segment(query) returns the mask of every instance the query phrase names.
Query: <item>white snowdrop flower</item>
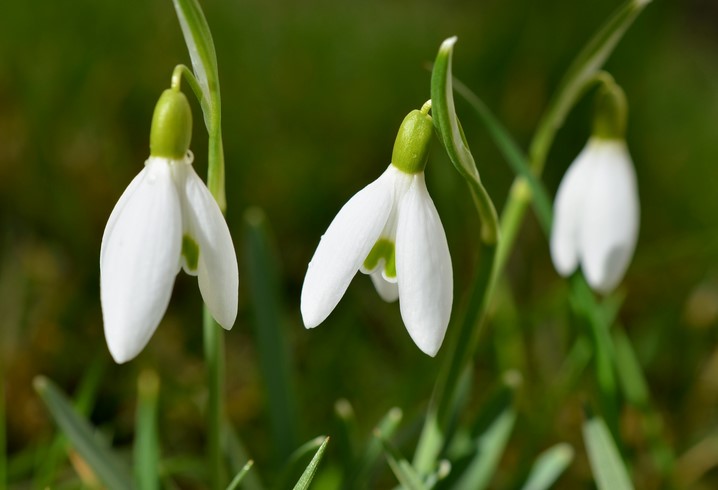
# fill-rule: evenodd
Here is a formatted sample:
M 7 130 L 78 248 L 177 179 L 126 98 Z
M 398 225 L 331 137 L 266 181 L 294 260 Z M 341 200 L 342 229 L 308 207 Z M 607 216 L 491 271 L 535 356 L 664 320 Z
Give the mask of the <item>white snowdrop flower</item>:
M 231 236 L 219 206 L 192 166 L 192 154 L 188 151 L 191 135 L 191 112 L 185 96 L 177 90 L 171 88 L 162 94 L 155 109 L 150 140 L 151 154 L 140 173 L 134 178 L 122 195 L 111 213 L 103 235 L 100 256 L 101 298 L 105 335 L 110 352 L 116 362 L 123 363 L 135 357 L 146 345 L 164 315 L 170 299 L 175 278 L 180 269 L 197 276 L 202 296 L 215 320 L 224 328 L 231 329 L 236 318 L 238 297 L 238 267 Z
M 399 130 L 390 165 L 380 177 L 353 196 L 341 209 L 322 238 L 308 268 L 301 294 L 301 311 L 305 327 L 313 328 L 323 322 L 336 306 L 359 269 L 370 276 L 381 298 L 389 302 L 399 299 L 401 315 L 410 336 L 421 350 L 432 357 L 436 354 L 442 343 L 450 317 L 453 297 L 453 280 L 451 260 L 445 235 L 439 216 L 426 188 L 424 170 L 433 129 L 428 105 L 421 111 L 412 111 L 404 120 Z
M 554 204 L 554 221 L 551 234 L 550 246 L 553 263 L 559 273 L 564 276 L 572 274 L 580 265 L 588 283 L 595 290 L 602 293 L 609 293 L 620 283 L 629 265 L 636 246 L 639 228 L 639 201 L 635 171 L 623 137 L 625 130 L 625 97 L 618 86 L 605 88 L 599 95 L 593 135 L 566 173 L 558 189 Z

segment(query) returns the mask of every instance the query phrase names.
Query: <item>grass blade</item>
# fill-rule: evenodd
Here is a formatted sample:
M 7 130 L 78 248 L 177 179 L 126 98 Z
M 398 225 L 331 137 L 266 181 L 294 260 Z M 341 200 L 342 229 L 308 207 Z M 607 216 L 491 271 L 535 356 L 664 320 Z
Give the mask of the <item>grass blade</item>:
M 428 490 L 418 473 L 411 465 L 389 441 L 376 429 L 374 435 L 381 443 L 388 463 L 392 471 L 403 488 L 407 490 Z
M 372 436 L 367 443 L 365 448 L 359 459 L 355 470 L 344 483 L 344 487 L 350 489 L 361 489 L 369 487 L 370 480 L 372 471 L 376 464 L 382 452 L 382 444 L 379 438 Z M 380 433 L 384 439 L 388 439 L 392 437 L 398 428 L 403 416 L 402 412 L 399 408 L 394 407 L 383 417 L 377 425 L 374 432 Z
M 574 450 L 568 443 L 560 443 L 544 451 L 538 456 L 524 485 L 521 490 L 548 490 L 571 463 L 574 457 Z
M 247 474 L 253 465 L 254 464 L 252 460 L 249 460 L 241 470 L 237 474 L 232 480 L 228 486 L 226 490 L 233 490 L 237 489 L 239 485 Z
M 325 437 L 319 448 L 294 487 L 294 490 L 304 490 L 308 489 L 310 484 L 313 479 L 319 464 L 321 461 L 327 445 L 330 439 L 329 437 Z
M 49 380 L 43 377 L 37 377 L 34 381 L 34 387 L 45 403 L 60 429 L 64 432 L 79 454 L 94 472 L 97 477 L 109 488 L 113 490 L 124 490 L 134 488 L 130 469 L 113 453 L 109 447 L 95 436 L 94 429 L 88 421 L 79 415 L 65 395 Z
M 136 427 L 134 451 L 134 465 L 137 487 L 141 490 L 156 490 L 160 488 L 159 475 L 159 464 L 160 454 L 158 428 L 158 401 L 160 380 L 155 372 L 147 370 L 141 373 L 138 380 L 138 402 L 136 420 Z
M 586 446 L 589 462 L 599 490 L 629 490 L 633 489 L 627 470 L 620 456 L 613 439 L 604 421 L 599 416 L 589 416 L 583 426 L 584 442 Z
M 237 473 L 241 471 L 246 464 L 244 462 L 250 459 L 247 451 L 244 445 L 238 436 L 234 428 L 230 423 L 226 422 L 223 429 L 224 437 L 223 443 L 225 455 L 229 463 L 230 469 L 233 473 Z M 243 487 L 247 490 L 263 490 L 263 486 L 257 471 L 246 474 L 243 480 Z
M 286 344 L 286 335 L 283 331 L 282 306 L 279 284 L 279 272 L 278 261 L 265 214 L 260 208 L 250 208 L 244 215 L 245 256 L 244 269 L 248 281 L 254 319 L 253 323 L 258 350 L 260 367 L 267 394 L 266 405 L 270 418 L 274 448 L 278 451 L 277 455 L 281 461 L 285 461 L 297 444 L 296 403 L 295 392 L 290 373 L 289 349 Z

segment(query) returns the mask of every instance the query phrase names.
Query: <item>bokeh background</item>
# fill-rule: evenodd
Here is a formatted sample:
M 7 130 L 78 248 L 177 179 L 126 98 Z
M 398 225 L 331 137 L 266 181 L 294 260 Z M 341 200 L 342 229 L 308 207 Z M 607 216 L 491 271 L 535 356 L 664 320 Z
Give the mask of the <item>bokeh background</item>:
M 524 148 L 558 81 L 577 52 L 620 2 L 497 0 L 485 1 L 207 0 L 202 2 L 216 45 L 222 93 L 229 224 L 243 271 L 247 270 L 245 210 L 258 206 L 267 217 L 279 270 L 280 318 L 297 403 L 295 444 L 335 430 L 334 403 L 342 397 L 352 404 L 363 437 L 392 405 L 404 408 L 408 454 L 439 365 L 414 347 L 402 325 L 397 305 L 381 302 L 367 277 L 359 274 L 334 312 L 318 330 L 304 331 L 299 313 L 299 293 L 306 268 L 321 235 L 343 202 L 385 170 L 400 121 L 429 98 L 430 64 L 442 39 L 457 34 L 453 72 L 489 105 Z M 5 375 L 11 486 L 30 487 L 33 470 L 56 429 L 32 387 L 33 376 L 45 373 L 71 394 L 91 369 L 102 377 L 91 419 L 111 434 L 117 447 L 131 447 L 138 372 L 147 367 L 159 372 L 162 382 L 160 426 L 165 456 L 202 455 L 204 387 L 200 298 L 194 277 L 180 275 L 166 316 L 143 354 L 127 365 L 112 364 L 103 337 L 99 299 L 99 248 L 104 225 L 115 202 L 148 156 L 149 128 L 155 101 L 168 84 L 175 64 L 190 63 L 171 0 L 73 1 L 30 0 L 4 3 L 0 17 L 0 353 Z M 635 258 L 620 291 L 626 299 L 619 317 L 636 349 L 662 423 L 662 434 L 681 462 L 689 450 L 699 450 L 697 489 L 717 486 L 718 437 L 718 194 L 718 4 L 710 0 L 656 1 L 638 18 L 605 66 L 627 93 L 630 109 L 627 139 L 638 174 L 642 211 L 641 233 Z M 519 421 L 493 486 L 507 489 L 539 451 L 558 441 L 569 441 L 577 451 L 576 461 L 559 483 L 566 488 L 592 488 L 581 437 L 582 403 L 592 383 L 581 383 L 549 412 L 536 407 L 560 370 L 574 334 L 568 322 L 567 283 L 553 271 L 545 238 L 530 212 L 511 259 L 497 317 L 484 332 L 476 363 L 471 411 L 509 368 L 523 374 Z M 268 479 L 283 455 L 271 442 L 264 386 L 259 366 L 250 287 L 242 271 L 239 319 L 227 338 L 227 415 Z M 455 318 L 459 318 L 477 259 L 478 223 L 464 184 L 436 143 L 427 168 L 427 183 L 445 227 L 455 267 Z M 485 185 L 501 210 L 513 175 L 466 103 L 457 107 Z M 589 135 L 591 102 L 589 97 L 577 106 L 558 135 L 547 165 L 544 182 L 551 193 Z M 625 410 L 620 421 L 637 488 L 662 488 L 667 482 L 651 461 L 633 412 Z M 200 176 L 206 174 L 206 136 L 196 102 L 193 147 Z M 336 464 L 331 446 L 323 468 L 327 482 Z M 392 480 L 384 476 L 376 486 L 388 489 Z

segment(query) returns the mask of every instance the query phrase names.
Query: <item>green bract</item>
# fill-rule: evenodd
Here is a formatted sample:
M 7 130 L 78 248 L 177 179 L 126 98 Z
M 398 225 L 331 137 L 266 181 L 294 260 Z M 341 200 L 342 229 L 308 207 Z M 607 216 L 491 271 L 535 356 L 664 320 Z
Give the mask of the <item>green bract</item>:
M 174 159 L 180 160 L 184 158 L 189 148 L 192 134 L 192 116 L 189 104 L 184 94 L 177 89 L 167 89 L 161 95 L 155 108 L 152 121 L 150 139 L 150 156 Z
M 625 135 L 627 115 L 627 103 L 624 91 L 615 83 L 611 79 L 602 84 L 596 95 L 593 125 L 593 135 L 599 138 L 606 139 L 624 139 Z
M 433 133 L 433 125 L 431 116 L 419 110 L 413 110 L 404 119 L 399 129 L 394 146 L 392 154 L 392 165 L 406 173 L 413 174 L 418 173 L 423 171 L 426 163 Z

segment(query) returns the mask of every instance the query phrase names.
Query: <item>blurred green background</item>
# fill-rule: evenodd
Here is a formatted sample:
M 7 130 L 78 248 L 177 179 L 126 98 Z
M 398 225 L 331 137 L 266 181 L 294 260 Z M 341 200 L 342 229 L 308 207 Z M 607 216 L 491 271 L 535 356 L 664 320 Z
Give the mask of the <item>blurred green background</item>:
M 243 214 L 252 205 L 263 209 L 271 226 L 280 272 L 281 313 L 298 403 L 299 442 L 334 430 L 334 402 L 344 397 L 353 405 L 363 436 L 392 405 L 404 408 L 408 441 L 430 395 L 438 363 L 415 348 L 402 325 L 397 305 L 382 303 L 367 277 L 359 274 L 334 312 L 320 328 L 305 332 L 299 313 L 299 294 L 306 267 L 323 232 L 344 202 L 386 169 L 400 120 L 429 98 L 429 67 L 443 38 L 458 35 L 453 72 L 485 101 L 525 149 L 545 104 L 572 58 L 620 2 L 533 1 L 309 1 L 209 0 L 202 2 L 216 45 L 222 93 L 229 224 L 241 262 L 240 315 L 227 340 L 227 411 L 260 470 L 270 471 L 280 456 L 270 443 L 265 391 L 260 375 L 246 272 Z M 99 248 L 104 225 L 116 200 L 147 157 L 151 112 L 176 63 L 190 64 L 171 0 L 112 2 L 30 0 L 4 3 L 0 19 L 0 350 L 6 377 L 9 457 L 42 452 L 55 427 L 31 387 L 33 376 L 46 373 L 71 394 L 88 369 L 104 369 L 92 420 L 110 430 L 120 448 L 132 440 L 137 375 L 144 367 L 158 370 L 162 380 L 160 428 L 166 455 L 201 454 L 203 441 L 204 371 L 202 357 L 201 301 L 194 278 L 179 274 L 170 308 L 149 345 L 135 361 L 121 367 L 112 363 L 104 341 L 99 300 Z M 640 357 L 667 439 L 683 465 L 695 469 L 696 462 L 679 458 L 718 431 L 718 222 L 716 195 L 718 180 L 718 3 L 710 0 L 656 1 L 638 18 L 605 66 L 626 91 L 630 107 L 628 141 L 638 175 L 642 209 L 641 233 L 635 258 L 621 289 L 626 299 L 620 318 Z M 523 375 L 519 421 L 493 485 L 503 489 L 544 447 L 566 440 L 577 449 L 577 460 L 560 483 L 568 488 L 592 486 L 580 434 L 582 402 L 592 386 L 588 380 L 549 411 L 540 409 L 541 396 L 559 374 L 573 334 L 568 324 L 567 284 L 552 269 L 545 238 L 530 213 L 513 254 L 496 318 L 483 336 L 475 372 L 472 407 L 477 406 L 505 369 L 518 369 Z M 460 314 L 477 260 L 478 224 L 466 187 L 436 143 L 427 168 L 427 184 L 444 223 L 454 264 L 455 298 L 453 318 Z M 470 109 L 459 99 L 458 110 L 485 184 L 500 210 L 513 175 Z M 544 181 L 553 195 L 561 176 L 588 137 L 591 103 L 587 97 L 568 118 L 550 154 Z M 638 488 L 659 488 L 666 484 L 652 463 L 632 412 L 622 412 L 623 436 Z M 193 145 L 196 169 L 205 176 L 207 140 L 198 105 L 192 100 L 195 119 Z M 698 447 L 707 473 L 696 488 L 718 486 L 718 447 Z M 32 464 L 11 468 L 11 484 L 26 485 Z M 331 473 L 335 456 L 330 445 L 325 471 Z

